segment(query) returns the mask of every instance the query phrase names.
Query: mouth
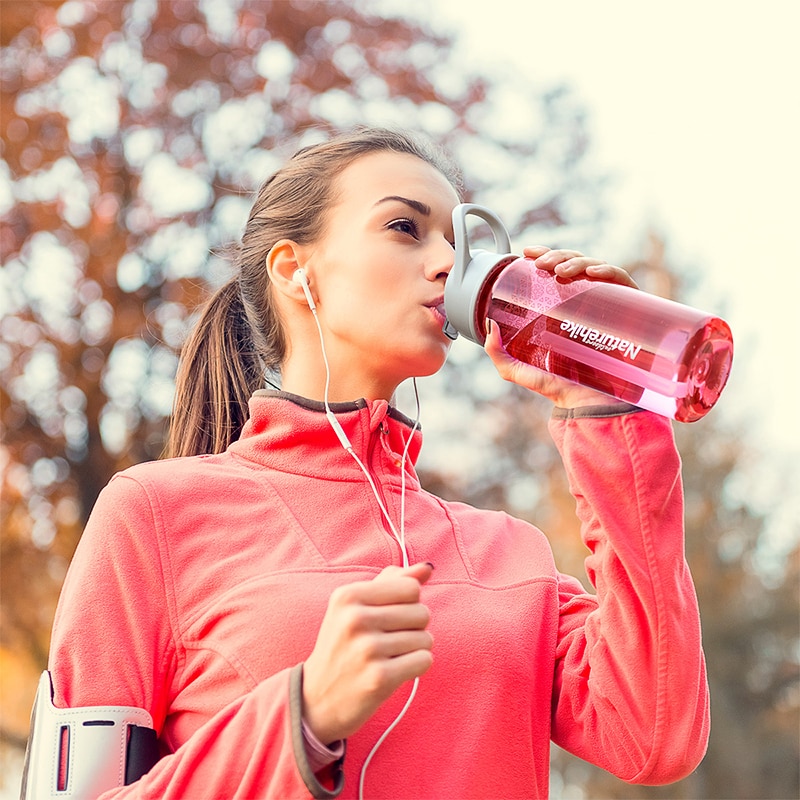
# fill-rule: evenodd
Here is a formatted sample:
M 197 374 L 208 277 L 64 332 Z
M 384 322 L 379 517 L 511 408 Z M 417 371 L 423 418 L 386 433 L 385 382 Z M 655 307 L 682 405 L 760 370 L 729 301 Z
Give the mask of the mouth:
M 437 319 L 437 320 L 443 327 L 447 320 L 443 297 L 439 297 L 430 303 L 426 303 L 425 306 L 431 310 Z

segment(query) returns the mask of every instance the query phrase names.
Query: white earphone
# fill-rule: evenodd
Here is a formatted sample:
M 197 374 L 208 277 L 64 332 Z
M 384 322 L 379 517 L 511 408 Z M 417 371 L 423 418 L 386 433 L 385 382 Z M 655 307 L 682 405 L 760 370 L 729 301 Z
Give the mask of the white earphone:
M 311 293 L 307 277 L 304 269 L 299 268 L 294 271 L 292 279 L 295 282 L 301 285 L 308 304 L 312 312 L 316 311 L 316 306 Z
M 316 305 L 312 296 L 306 273 L 301 267 L 293 272 L 292 280 L 301 285 L 316 324 L 319 336 L 322 356 L 326 372 L 325 395 L 324 394 L 325 412 L 328 420 L 344 449 L 349 452 L 358 460 L 353 451 L 352 445 L 338 420 L 331 410 L 328 401 L 328 392 L 330 380 L 330 370 L 321 326 L 317 314 Z
M 299 267 L 293 272 L 292 280 L 301 286 L 317 326 L 322 356 L 326 374 L 324 393 L 325 414 L 331 427 L 336 434 L 342 446 L 353 458 L 365 476 L 380 510 L 401 550 L 404 568 L 409 566 L 408 553 L 405 542 L 405 508 L 406 482 L 405 465 L 413 435 L 419 424 L 420 411 L 418 394 L 416 390 L 416 380 L 414 385 L 417 402 L 417 416 L 404 448 L 401 460 L 401 502 L 399 531 L 392 520 L 369 471 L 355 452 L 353 447 L 339 421 L 331 410 L 328 399 L 330 380 L 330 366 L 328 361 L 322 329 L 305 271 Z M 415 677 L 409 697 L 400 712 L 374 745 L 363 764 L 360 774 L 358 795 L 359 800 L 363 800 L 366 771 L 373 757 L 386 738 L 405 715 L 416 694 L 419 683 L 419 677 Z

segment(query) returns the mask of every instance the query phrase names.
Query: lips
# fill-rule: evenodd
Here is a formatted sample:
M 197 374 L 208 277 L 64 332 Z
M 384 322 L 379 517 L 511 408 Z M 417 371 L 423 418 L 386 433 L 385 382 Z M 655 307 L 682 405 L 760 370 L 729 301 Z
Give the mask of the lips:
M 433 301 L 424 305 L 429 308 L 437 315 L 443 325 L 446 321 L 446 315 L 443 297 L 439 297 Z

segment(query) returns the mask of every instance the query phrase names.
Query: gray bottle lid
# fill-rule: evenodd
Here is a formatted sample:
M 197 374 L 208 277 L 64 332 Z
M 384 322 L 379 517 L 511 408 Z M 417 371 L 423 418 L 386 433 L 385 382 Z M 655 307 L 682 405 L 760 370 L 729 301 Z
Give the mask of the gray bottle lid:
M 442 331 L 450 338 L 455 340 L 459 333 L 482 346 L 486 338 L 483 332 L 476 324 L 475 311 L 481 289 L 487 279 L 494 271 L 519 257 L 510 252 L 511 246 L 506 228 L 496 215 L 488 209 L 479 205 L 463 203 L 456 206 L 452 213 L 455 242 L 455 258 L 454 265 L 445 283 L 444 302 L 447 321 Z M 470 250 L 465 217 L 470 215 L 477 216 L 488 224 L 494 237 L 495 252 L 478 249 Z

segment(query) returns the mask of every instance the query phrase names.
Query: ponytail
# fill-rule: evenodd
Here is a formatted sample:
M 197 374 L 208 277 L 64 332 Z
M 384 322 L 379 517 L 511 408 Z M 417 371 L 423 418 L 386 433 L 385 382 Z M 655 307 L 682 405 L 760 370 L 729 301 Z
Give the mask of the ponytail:
M 183 348 L 176 383 L 174 406 L 165 456 L 172 457 L 222 452 L 238 437 L 248 416 L 248 401 L 253 391 L 263 386 L 264 368 L 257 352 L 240 293 L 238 280 L 234 278 L 219 289 L 209 300 L 196 326 Z

